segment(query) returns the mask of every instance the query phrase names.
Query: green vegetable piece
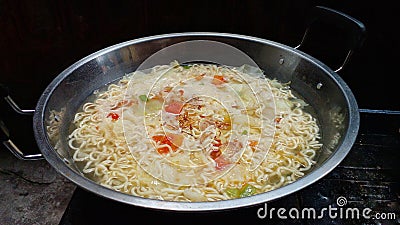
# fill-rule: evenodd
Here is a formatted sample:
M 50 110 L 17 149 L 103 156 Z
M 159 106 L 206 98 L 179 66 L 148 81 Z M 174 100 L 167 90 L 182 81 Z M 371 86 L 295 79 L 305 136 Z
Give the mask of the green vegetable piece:
M 227 188 L 226 190 L 226 194 L 227 193 L 229 197 L 234 198 L 238 198 L 240 195 L 240 190 L 237 188 Z
M 185 69 L 188 69 L 192 66 L 188 65 L 183 65 L 182 67 Z
M 140 95 L 139 98 L 141 101 L 146 102 L 148 101 L 148 97 L 145 95 Z
M 247 129 L 246 131 L 245 129 L 242 133 L 242 135 L 247 135 L 248 133 Z
M 255 194 L 257 189 L 253 186 L 249 184 L 247 184 L 241 188 L 240 192 L 239 197 L 246 197 L 251 196 Z

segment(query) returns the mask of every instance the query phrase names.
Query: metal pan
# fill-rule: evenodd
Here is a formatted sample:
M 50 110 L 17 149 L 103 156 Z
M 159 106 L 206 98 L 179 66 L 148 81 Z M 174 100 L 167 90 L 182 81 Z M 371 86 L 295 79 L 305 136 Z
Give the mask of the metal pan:
M 39 159 L 43 157 L 61 174 L 82 188 L 106 198 L 133 205 L 166 210 L 195 211 L 218 210 L 248 206 L 267 202 L 290 194 L 304 188 L 322 178 L 337 166 L 345 157 L 350 150 L 355 140 L 359 127 L 359 113 L 356 100 L 351 90 L 337 73 L 348 61 L 353 51 L 361 46 L 365 35 L 365 27 L 361 22 L 343 13 L 324 7 L 316 6 L 309 21 L 309 27 L 317 20 L 322 20 L 340 26 L 350 33 L 349 52 L 341 67 L 334 70 L 310 55 L 301 51 L 296 47 L 292 47 L 272 41 L 254 37 L 236 34 L 222 33 L 199 32 L 166 34 L 141 38 L 117 44 L 94 53 L 78 61 L 59 74 L 45 89 L 37 103 L 35 110 L 21 110 L 6 92 L 2 93 L 5 99 L 17 112 L 24 114 L 33 114 L 33 121 L 34 136 L 42 154 L 28 155 L 24 154 L 12 141 L 9 136 L 5 135 L 3 143 L 18 157 L 24 159 Z M 134 71 L 151 56 L 169 46 L 195 40 L 216 42 L 231 46 L 243 52 L 263 70 L 269 75 L 283 82 L 290 81 L 292 89 L 310 103 L 321 126 L 323 148 L 312 171 L 297 181 L 272 191 L 248 197 L 224 201 L 208 202 L 173 202 L 142 198 L 118 192 L 102 186 L 83 176 L 72 159 L 67 143 L 69 128 L 74 115 L 78 110 L 84 100 L 94 91 L 130 72 Z M 50 119 L 60 120 L 59 135 L 61 147 L 56 151 L 46 129 L 46 122 Z M 338 113 L 344 116 L 342 127 L 337 125 L 332 115 Z M 62 118 L 51 118 L 51 110 L 64 111 Z M 307 38 L 307 31 L 302 42 Z M 6 129 L 2 124 L 2 131 Z

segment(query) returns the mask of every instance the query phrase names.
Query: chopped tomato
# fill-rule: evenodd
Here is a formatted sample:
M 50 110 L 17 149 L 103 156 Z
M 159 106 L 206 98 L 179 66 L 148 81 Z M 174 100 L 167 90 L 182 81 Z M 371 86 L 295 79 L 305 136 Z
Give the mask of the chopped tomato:
M 184 92 L 185 91 L 181 89 L 181 90 L 178 91 L 181 96 L 183 96 Z
M 119 115 L 116 113 L 112 112 L 107 115 L 107 118 L 110 117 L 111 117 L 113 121 L 115 121 L 119 119 Z
M 279 122 L 283 119 L 281 117 L 277 117 L 276 119 L 275 117 L 275 122 L 277 123 L 281 123 Z
M 175 150 L 181 146 L 184 138 L 185 137 L 179 134 L 170 133 L 166 133 L 167 138 L 169 142 L 170 142 L 174 145 L 173 149 Z
M 175 102 L 172 102 L 168 105 L 165 107 L 165 111 L 173 114 L 179 114 L 181 111 L 183 107 L 183 103 L 174 101 Z
M 158 136 L 153 136 L 152 138 L 155 142 L 163 144 L 167 141 L 168 141 L 167 137 L 164 135 L 156 135 Z
M 215 159 L 219 157 L 222 153 L 219 147 L 222 146 L 221 140 L 218 139 L 214 139 L 216 140 L 212 143 L 213 146 L 219 148 L 217 149 L 212 150 L 210 154 L 211 158 L 215 160 Z
M 217 158 L 221 155 L 221 151 L 219 149 L 211 151 L 210 156 L 211 158 L 215 160 Z
M 258 141 L 254 140 L 249 140 L 249 145 L 250 147 L 254 147 L 258 145 Z
M 166 144 L 170 146 L 173 151 L 176 151 L 182 144 L 183 140 L 183 136 L 179 134 L 167 133 L 164 135 L 157 135 L 152 137 L 153 140 L 159 144 L 164 145 L 162 144 Z M 169 152 L 169 148 L 167 147 L 161 147 L 156 150 L 161 154 L 165 154 Z
M 197 80 L 198 81 L 204 78 L 205 74 L 202 74 L 197 76 L 196 75 L 195 80 Z
M 214 75 L 214 77 L 212 81 L 212 84 L 216 85 L 220 85 L 227 82 L 227 80 L 221 75 Z
M 160 154 L 165 154 L 169 153 L 169 148 L 167 147 L 159 147 L 161 148 L 157 148 L 157 152 Z
M 220 156 L 214 159 L 214 160 L 216 163 L 216 168 L 217 170 L 221 170 L 225 168 L 226 166 L 230 164 L 231 163 L 222 156 Z
M 167 144 L 171 146 L 172 149 L 173 144 L 168 141 L 167 137 L 163 135 L 158 135 L 160 136 L 154 136 L 151 138 L 159 144 Z M 159 147 L 158 149 L 157 147 L 157 152 L 161 154 L 165 154 L 169 153 L 169 148 L 167 147 Z

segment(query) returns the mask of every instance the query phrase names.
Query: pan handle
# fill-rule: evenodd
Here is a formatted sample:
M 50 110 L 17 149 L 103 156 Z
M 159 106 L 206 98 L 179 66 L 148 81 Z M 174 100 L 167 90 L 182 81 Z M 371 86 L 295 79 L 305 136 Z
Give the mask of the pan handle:
M 319 21 L 325 22 L 336 26 L 343 29 L 345 32 L 349 33 L 348 44 L 349 51 L 348 52 L 345 59 L 342 64 L 335 72 L 342 70 L 348 62 L 354 51 L 359 49 L 363 44 L 365 40 L 366 36 L 366 29 L 363 23 L 356 19 L 342 12 L 338 11 L 322 6 L 315 6 L 312 10 L 307 20 L 307 27 L 303 36 L 300 44 L 294 48 L 299 49 L 304 43 L 308 35 L 311 26 L 314 22 Z
M 0 140 L 5 147 L 14 155 L 18 158 L 24 160 L 37 160 L 45 158 L 40 154 L 26 154 L 21 151 L 15 143 L 11 140 L 10 135 L 11 137 L 10 132 L 5 123 L 0 119 Z M 0 84 L 0 92 L 1 96 L 8 104 L 13 110 L 15 112 L 21 116 L 24 115 L 24 116 L 29 115 L 33 115 L 33 114 L 35 110 L 25 110 L 20 108 L 13 100 L 9 95 L 9 92 L 7 87 L 2 84 Z

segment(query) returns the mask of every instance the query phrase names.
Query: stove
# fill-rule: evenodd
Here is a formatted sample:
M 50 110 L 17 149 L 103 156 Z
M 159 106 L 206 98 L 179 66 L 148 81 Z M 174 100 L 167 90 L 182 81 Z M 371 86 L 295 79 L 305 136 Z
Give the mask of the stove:
M 274 201 L 244 208 L 209 212 L 187 212 L 165 211 L 133 206 L 103 198 L 78 187 L 75 191 L 69 204 L 61 220 L 60 225 L 121 224 L 132 224 L 137 221 L 141 221 L 146 224 L 158 224 L 165 222 L 176 224 L 186 224 L 194 222 L 203 224 L 219 224 L 234 221 L 238 224 L 354 224 L 400 224 L 400 177 L 399 173 L 400 163 L 395 159 L 400 159 L 400 112 L 384 110 L 361 110 L 361 119 L 358 137 L 349 154 L 335 169 L 322 179 L 297 192 Z

